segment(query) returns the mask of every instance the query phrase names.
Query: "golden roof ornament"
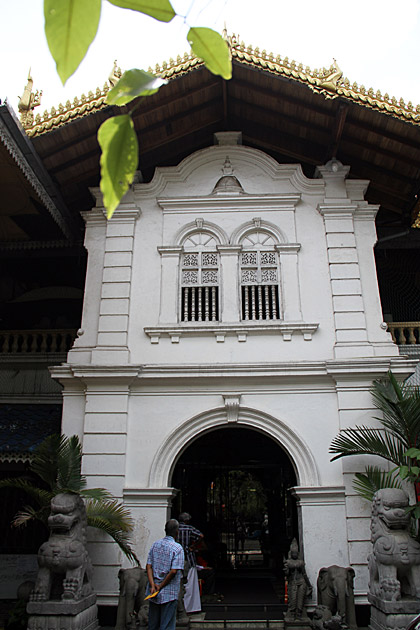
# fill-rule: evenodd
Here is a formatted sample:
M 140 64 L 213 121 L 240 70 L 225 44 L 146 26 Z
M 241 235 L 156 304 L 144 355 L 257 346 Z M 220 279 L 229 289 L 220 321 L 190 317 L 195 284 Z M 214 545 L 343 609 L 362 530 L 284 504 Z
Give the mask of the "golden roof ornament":
M 337 92 L 339 79 L 341 79 L 343 74 L 336 61 L 333 57 L 333 64 L 327 69 L 323 68 L 319 77 L 314 77 L 315 83 L 310 85 L 311 89 L 314 91 L 322 93 L 327 96 L 328 92 L 335 94 Z M 364 94 L 364 88 L 362 85 L 363 89 Z
M 19 97 L 18 109 L 20 114 L 20 120 L 22 125 L 25 129 L 32 127 L 34 120 L 33 109 L 41 104 L 42 91 L 37 90 L 35 93 L 32 92 L 33 88 L 33 80 L 31 76 L 31 69 L 29 69 L 27 84 L 24 89 L 22 97 Z
M 120 67 L 118 67 L 117 60 L 115 60 L 114 63 L 113 68 L 108 78 L 109 83 L 112 89 L 112 87 L 114 87 L 121 77 L 122 76 L 122 72 Z
M 313 70 L 309 67 L 288 58 L 246 45 L 236 34 L 228 35 L 225 27 L 223 37 L 227 40 L 232 61 L 301 83 L 327 99 L 334 99 L 338 97 L 416 125 L 420 125 L 420 105 L 415 106 L 410 102 L 406 104 L 403 99 L 398 100 L 387 93 L 383 95 L 380 90 L 366 89 L 362 84 L 360 88 L 356 82 L 352 84 L 343 74 L 335 59 L 329 69 Z M 106 94 L 121 76 L 116 60 L 110 76 L 102 89 L 98 88 L 95 93 L 89 93 L 88 97 L 80 98 L 76 97 L 72 104 L 68 102 L 57 110 L 45 111 L 43 115 L 37 114 L 33 122 L 24 124 L 28 136 L 32 137 L 42 134 L 78 118 L 100 110 L 106 106 Z M 156 64 L 155 69 L 148 70 L 161 79 L 170 80 L 187 74 L 203 65 L 203 61 L 197 57 L 191 51 L 168 62 Z M 34 100 L 32 109 L 38 104 Z M 24 101 L 22 97 L 22 108 Z

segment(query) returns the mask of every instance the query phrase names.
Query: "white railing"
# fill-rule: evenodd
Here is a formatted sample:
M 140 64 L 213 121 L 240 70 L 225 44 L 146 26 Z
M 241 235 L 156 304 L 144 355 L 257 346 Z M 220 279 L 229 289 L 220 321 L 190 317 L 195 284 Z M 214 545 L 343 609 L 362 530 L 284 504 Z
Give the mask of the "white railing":
M 420 322 L 388 322 L 388 330 L 391 334 L 394 342 L 400 345 L 416 345 L 420 344 Z
M 69 351 L 76 336 L 76 331 L 67 329 L 59 329 L 57 330 L 18 330 L 0 331 L 0 354 L 27 354 L 56 353 L 65 353 Z

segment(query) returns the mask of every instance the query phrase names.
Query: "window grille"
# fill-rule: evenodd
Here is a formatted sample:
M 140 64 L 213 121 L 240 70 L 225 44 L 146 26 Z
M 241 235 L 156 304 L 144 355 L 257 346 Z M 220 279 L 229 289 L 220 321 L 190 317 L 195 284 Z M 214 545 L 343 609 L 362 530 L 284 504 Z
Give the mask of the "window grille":
M 279 272 L 277 259 L 277 255 L 275 251 L 245 251 L 241 253 L 241 284 L 242 320 L 275 320 L 280 319 L 279 286 Z
M 219 321 L 219 269 L 218 252 L 213 252 L 189 252 L 183 254 L 181 274 L 181 321 L 212 322 Z

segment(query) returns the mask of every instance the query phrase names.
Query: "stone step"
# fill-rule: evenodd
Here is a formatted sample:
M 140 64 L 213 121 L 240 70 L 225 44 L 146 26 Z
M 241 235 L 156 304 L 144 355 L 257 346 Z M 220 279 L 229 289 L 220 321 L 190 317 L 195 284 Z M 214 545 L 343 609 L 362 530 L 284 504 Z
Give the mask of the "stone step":
M 203 619 L 205 620 L 194 621 L 190 620 L 190 630 L 219 630 L 223 629 L 234 630 L 283 630 L 284 626 L 284 621 L 271 619 L 262 620 L 248 619 L 235 619 L 209 620 Z

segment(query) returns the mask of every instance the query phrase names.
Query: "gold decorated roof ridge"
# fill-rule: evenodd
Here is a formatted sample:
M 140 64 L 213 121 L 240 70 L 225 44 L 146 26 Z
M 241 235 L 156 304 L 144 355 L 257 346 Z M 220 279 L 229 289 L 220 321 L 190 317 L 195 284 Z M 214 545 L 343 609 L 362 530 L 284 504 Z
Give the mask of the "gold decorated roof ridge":
M 340 97 L 416 125 L 420 125 L 420 105 L 414 106 L 411 101 L 406 103 L 403 98 L 398 99 L 386 93 L 351 82 L 343 74 L 336 61 L 329 68 L 313 69 L 287 57 L 281 57 L 258 47 L 248 46 L 234 34 L 227 37 L 232 59 L 276 75 L 295 80 L 308 86 L 313 92 L 318 93 L 329 99 Z M 43 114 L 38 114 L 30 120 L 22 122 L 28 136 L 33 137 L 47 132 L 74 120 L 107 107 L 106 96 L 113 84 L 112 80 L 115 76 L 115 70 L 122 72 L 115 65 L 108 80 L 103 87 L 74 98 L 72 102 L 68 99 L 64 105 L 60 103 L 58 108 L 52 107 L 50 111 L 45 110 Z M 156 65 L 154 69 L 149 68 L 149 72 L 163 79 L 169 80 L 183 75 L 203 65 L 203 61 L 190 52 Z

